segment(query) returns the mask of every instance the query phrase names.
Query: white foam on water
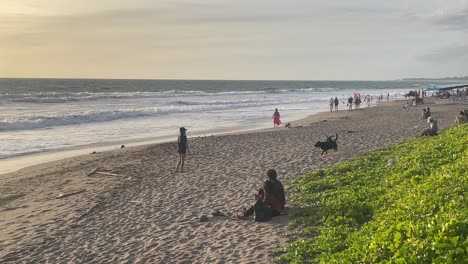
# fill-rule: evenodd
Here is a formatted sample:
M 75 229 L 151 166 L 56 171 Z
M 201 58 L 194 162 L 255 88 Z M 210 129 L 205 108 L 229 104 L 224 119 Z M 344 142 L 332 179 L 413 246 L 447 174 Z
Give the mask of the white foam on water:
M 189 135 L 209 131 L 221 130 L 226 131 L 247 127 L 250 129 L 272 127 L 271 117 L 275 107 L 279 109 L 283 121 L 288 122 L 302 118 L 317 112 L 328 111 L 328 98 L 337 96 L 341 103 L 355 92 L 360 92 L 362 97 L 368 94 L 376 95 L 390 93 L 392 97 L 396 93 L 402 93 L 403 89 L 369 89 L 360 91 L 340 88 L 289 87 L 285 86 L 280 89 L 270 89 L 254 82 L 247 82 L 261 87 L 256 90 L 226 90 L 209 87 L 204 90 L 187 90 L 170 89 L 159 91 L 146 91 L 124 92 L 120 91 L 98 92 L 83 91 L 79 89 L 75 92 L 70 92 L 73 81 L 68 88 L 65 79 L 62 86 L 57 86 L 56 91 L 32 91 L 21 93 L 5 93 L 0 86 L 0 140 L 2 144 L 0 151 L 0 159 L 5 159 L 35 153 L 72 148 L 85 145 L 110 142 L 118 142 L 122 144 L 130 140 L 143 140 L 148 138 L 177 136 L 178 127 L 183 126 L 189 128 Z M 121 81 L 127 85 L 132 81 Z M 208 81 L 207 85 L 217 83 Z

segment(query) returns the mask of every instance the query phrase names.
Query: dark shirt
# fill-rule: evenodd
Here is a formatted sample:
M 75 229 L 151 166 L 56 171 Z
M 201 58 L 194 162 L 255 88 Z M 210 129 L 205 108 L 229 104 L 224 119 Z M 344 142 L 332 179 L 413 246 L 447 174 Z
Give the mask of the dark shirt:
M 179 135 L 178 146 L 178 152 L 183 154 L 186 153 L 187 149 L 187 136 L 185 135 L 181 135 L 180 137 Z
M 264 183 L 265 197 L 266 199 L 269 203 L 272 208 L 273 209 L 279 212 L 280 211 L 284 209 L 285 203 L 286 202 L 284 188 L 282 184 L 279 180 L 266 180 Z
M 277 195 L 280 201 L 281 205 L 281 209 L 283 210 L 285 206 L 286 201 L 284 188 L 282 184 L 279 180 L 276 180 L 275 183 L 275 192 Z

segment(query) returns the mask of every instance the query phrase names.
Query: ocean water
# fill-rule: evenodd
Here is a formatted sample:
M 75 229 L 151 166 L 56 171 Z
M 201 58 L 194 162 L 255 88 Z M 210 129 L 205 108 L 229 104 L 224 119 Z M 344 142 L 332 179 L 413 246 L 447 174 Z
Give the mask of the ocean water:
M 209 135 L 217 132 L 234 131 L 272 127 L 271 117 L 275 108 L 280 110 L 282 122 L 290 122 L 318 112 L 328 111 L 328 101 L 330 97 L 339 97 L 341 109 L 345 109 L 344 100 L 358 91 L 363 98 L 367 94 L 375 96 L 389 93 L 392 101 L 410 90 L 426 88 L 431 83 L 411 81 L 220 81 L 182 80 L 103 80 L 81 79 L 0 79 L 0 159 L 40 152 L 77 147 L 90 144 L 103 143 L 123 144 L 151 138 L 155 139 L 176 140 L 179 126 L 188 127 L 188 136 Z

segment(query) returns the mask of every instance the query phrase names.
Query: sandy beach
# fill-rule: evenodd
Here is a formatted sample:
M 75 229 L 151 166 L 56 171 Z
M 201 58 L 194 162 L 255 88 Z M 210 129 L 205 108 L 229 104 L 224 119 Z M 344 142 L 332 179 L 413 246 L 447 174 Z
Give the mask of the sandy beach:
M 457 111 L 467 109 L 466 105 L 456 104 L 437 105 L 428 98 L 426 104 L 401 110 L 402 102 L 395 101 L 360 110 L 321 113 L 292 123 L 293 129 L 279 128 L 216 136 L 192 137 L 188 134 L 192 155 L 188 156 L 185 173 L 174 173 L 177 156 L 175 142 L 134 147 L 85 155 L 33 166 L 11 173 L 0 175 L 0 263 L 235 263 L 272 263 L 275 257 L 275 249 L 291 239 L 287 236 L 289 216 L 283 215 L 265 223 L 237 219 L 231 216 L 254 202 L 254 193 L 266 178 L 266 171 L 271 168 L 278 170 L 280 180 L 287 186 L 289 181 L 315 169 L 326 167 L 369 152 L 376 148 L 387 146 L 418 136 L 428 127 L 427 121 L 420 118 L 422 109 L 429 106 L 441 129 L 454 125 L 453 121 Z M 314 147 L 315 142 L 325 140 L 325 136 L 339 134 L 339 151 L 320 156 L 321 150 Z M 219 210 L 228 216 L 212 216 L 211 211 Z M 98 171 L 106 174 L 87 175 L 99 165 Z M 208 222 L 198 222 L 202 215 L 208 215 Z M 295 209 L 290 207 L 286 210 L 291 214 Z

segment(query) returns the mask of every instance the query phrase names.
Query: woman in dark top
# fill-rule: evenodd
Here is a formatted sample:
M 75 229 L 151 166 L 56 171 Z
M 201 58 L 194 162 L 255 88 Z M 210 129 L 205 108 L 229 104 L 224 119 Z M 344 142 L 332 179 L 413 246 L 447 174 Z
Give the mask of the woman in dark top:
M 190 151 L 187 139 L 186 133 L 187 129 L 183 127 L 182 127 L 178 130 L 180 130 L 180 134 L 178 138 L 178 147 L 179 159 L 176 168 L 175 172 L 178 172 L 180 167 L 180 172 L 183 172 L 184 165 L 186 153 L 190 154 Z
M 269 169 L 267 172 L 268 179 L 264 183 L 264 188 L 265 192 L 266 200 L 268 200 L 270 205 L 277 213 L 276 215 L 274 211 L 274 216 L 279 214 L 283 209 L 284 211 L 286 201 L 285 196 L 284 188 L 281 182 L 277 178 L 277 172 L 273 169 Z

